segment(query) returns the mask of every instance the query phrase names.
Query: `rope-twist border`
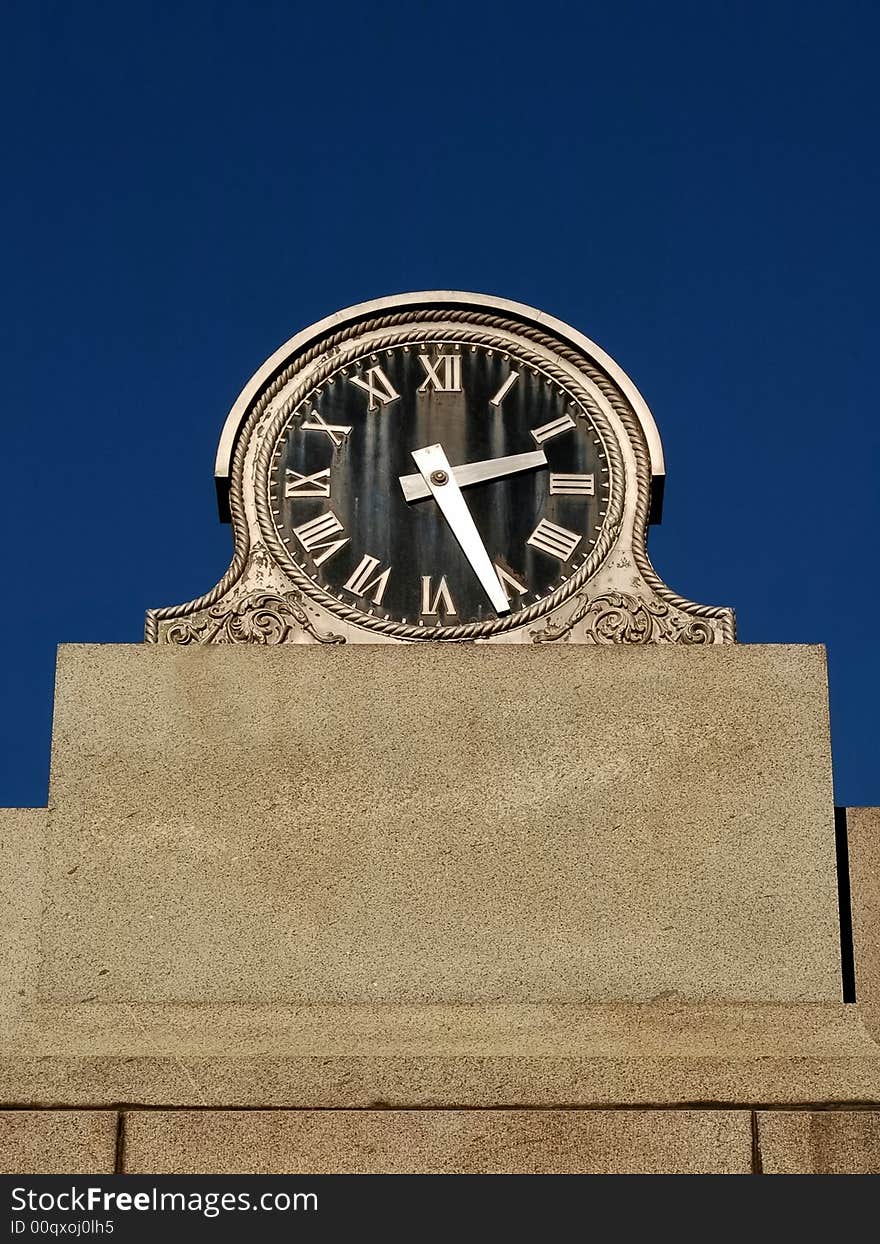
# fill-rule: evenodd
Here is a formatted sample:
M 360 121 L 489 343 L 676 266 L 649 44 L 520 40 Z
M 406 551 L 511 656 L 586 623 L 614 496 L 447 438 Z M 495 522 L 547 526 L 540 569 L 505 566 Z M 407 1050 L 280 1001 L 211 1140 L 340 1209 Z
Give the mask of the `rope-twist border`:
M 583 588 L 609 553 L 619 531 L 624 509 L 625 469 L 620 448 L 603 412 L 588 392 L 556 364 L 518 342 L 483 331 L 463 333 L 462 327 L 402 327 L 333 355 L 305 379 L 289 394 L 262 435 L 254 466 L 256 512 L 264 540 L 287 575 L 314 600 L 340 619 L 387 637 L 408 640 L 457 642 L 485 638 L 538 620 Z M 562 588 L 556 590 L 551 597 L 507 617 L 449 626 L 420 627 L 387 619 L 378 619 L 353 606 L 348 606 L 316 584 L 290 559 L 272 521 L 268 485 L 270 464 L 279 435 L 304 397 L 340 370 L 405 345 L 419 346 L 430 343 L 456 343 L 466 347 L 479 347 L 507 353 L 526 366 L 539 368 L 554 380 L 589 413 L 590 420 L 602 438 L 610 470 L 611 484 L 608 508 L 600 536 L 586 561 Z

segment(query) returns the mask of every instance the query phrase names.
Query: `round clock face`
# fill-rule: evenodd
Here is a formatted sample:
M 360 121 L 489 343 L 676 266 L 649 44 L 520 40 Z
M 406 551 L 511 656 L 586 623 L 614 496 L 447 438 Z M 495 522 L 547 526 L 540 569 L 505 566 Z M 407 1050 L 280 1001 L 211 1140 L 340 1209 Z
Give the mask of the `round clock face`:
M 606 444 L 590 412 L 550 373 L 507 352 L 462 342 L 427 340 L 363 355 L 328 373 L 283 416 L 269 451 L 267 484 L 269 511 L 277 540 L 291 564 L 315 586 L 327 607 L 363 614 L 364 623 L 389 621 L 433 633 L 471 623 L 500 622 L 515 626 L 517 615 L 559 597 L 592 556 L 608 519 L 611 478 Z

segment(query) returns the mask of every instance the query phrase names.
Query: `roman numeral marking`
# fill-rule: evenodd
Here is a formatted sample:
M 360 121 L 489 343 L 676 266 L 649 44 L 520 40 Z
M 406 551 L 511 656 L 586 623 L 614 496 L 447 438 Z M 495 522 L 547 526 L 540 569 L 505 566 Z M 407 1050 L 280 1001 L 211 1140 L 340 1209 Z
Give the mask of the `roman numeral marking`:
M 317 411 L 313 411 L 308 422 L 303 422 L 302 426 L 303 430 L 318 430 L 326 433 L 336 448 L 340 447 L 352 430 L 352 426 L 328 424 Z
M 369 396 L 368 410 L 373 411 L 379 409 L 380 404 L 385 406 L 400 397 L 379 365 L 368 368 L 365 379 L 357 377 L 351 377 L 352 382 L 362 388 Z
M 418 392 L 425 392 L 430 384 L 435 391 L 442 392 L 461 392 L 461 356 L 457 354 L 440 354 L 435 365 L 426 354 L 419 354 L 419 359 L 426 373 L 426 378 L 419 387 Z
M 543 518 L 526 542 L 562 562 L 567 561 L 571 556 L 583 537 L 551 522 Z
M 502 588 L 510 600 L 510 594 L 509 587 L 517 595 L 527 592 L 527 587 L 507 572 L 499 565 L 495 563 L 494 568 Z
M 496 407 L 500 407 L 505 397 L 518 379 L 520 373 L 513 370 L 503 383 L 494 397 L 490 400 L 492 405 Z
M 286 470 L 285 498 L 300 497 L 330 497 L 330 482 L 329 478 L 330 470 L 326 468 L 311 475 L 304 475 L 290 469 Z
M 348 536 L 337 540 L 331 538 L 345 528 L 331 510 L 294 529 L 294 534 L 307 552 L 312 553 L 315 566 L 319 566 L 340 550 L 349 540 Z M 321 550 L 320 556 L 315 556 L 313 550 Z
M 593 474 L 557 474 L 550 472 L 550 495 L 595 496 L 595 480 Z
M 576 426 L 575 421 L 566 413 L 559 418 L 546 424 L 531 430 L 531 434 L 536 442 L 540 444 Z
M 432 576 L 421 576 L 421 614 L 426 616 L 437 615 L 441 612 L 445 615 L 456 615 L 457 611 L 448 588 L 445 576 L 442 577 L 432 602 L 431 594 Z
M 391 571 L 391 566 L 371 580 L 370 577 L 380 564 L 378 559 L 365 554 L 349 579 L 342 587 L 360 597 L 368 596 L 372 592 L 372 599 L 374 604 L 381 605 L 382 599 Z

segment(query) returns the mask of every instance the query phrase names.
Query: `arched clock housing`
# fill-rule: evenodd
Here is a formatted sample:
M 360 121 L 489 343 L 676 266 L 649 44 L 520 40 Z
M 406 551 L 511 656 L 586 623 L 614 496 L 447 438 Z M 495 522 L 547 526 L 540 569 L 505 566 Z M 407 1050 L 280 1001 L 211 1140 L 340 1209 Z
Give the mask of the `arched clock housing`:
M 149 611 L 145 637 L 151 642 L 353 643 L 418 642 L 722 643 L 734 640 L 733 611 L 695 604 L 673 593 L 656 575 L 646 552 L 646 525 L 659 519 L 664 470 L 661 440 L 647 405 L 626 375 L 601 349 L 573 329 L 530 307 L 482 295 L 442 291 L 401 295 L 361 304 L 327 318 L 289 340 L 252 378 L 229 413 L 217 451 L 216 478 L 221 517 L 232 522 L 235 548 L 229 571 L 211 592 L 187 604 Z

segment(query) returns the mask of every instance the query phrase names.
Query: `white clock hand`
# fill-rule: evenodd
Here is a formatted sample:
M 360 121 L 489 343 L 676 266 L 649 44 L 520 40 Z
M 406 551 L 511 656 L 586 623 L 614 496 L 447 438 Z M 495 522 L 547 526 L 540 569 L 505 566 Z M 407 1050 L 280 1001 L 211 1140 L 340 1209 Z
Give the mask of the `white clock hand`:
M 412 452 L 412 456 L 429 493 L 435 500 L 497 613 L 508 613 L 510 606 L 470 512 L 441 445 L 437 444 Z
M 547 465 L 546 453 L 542 450 L 478 461 L 461 465 L 452 469 L 451 474 L 456 484 L 461 488 L 485 481 L 492 480 L 523 471 Z M 431 497 L 431 491 L 421 474 L 413 474 L 398 477 L 407 503 Z

